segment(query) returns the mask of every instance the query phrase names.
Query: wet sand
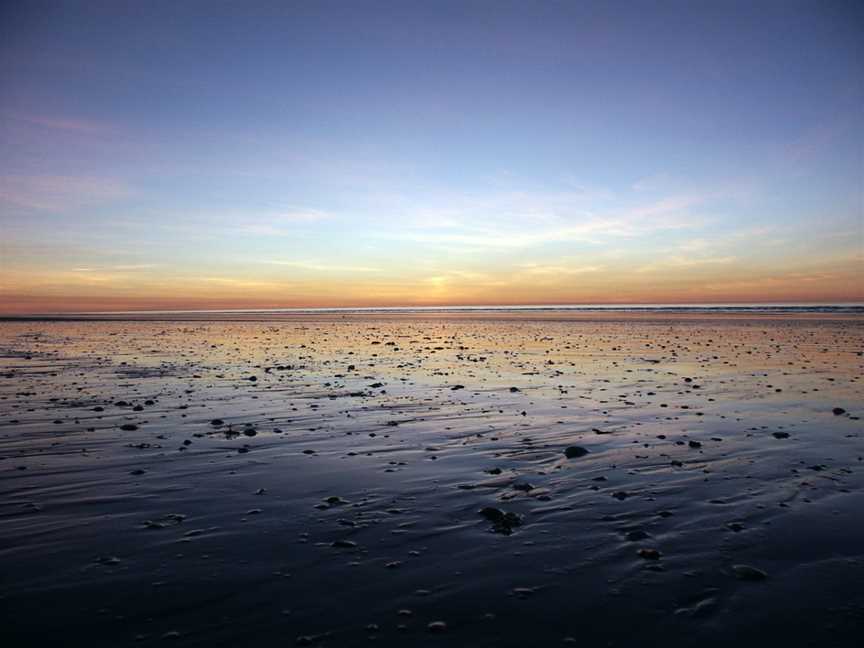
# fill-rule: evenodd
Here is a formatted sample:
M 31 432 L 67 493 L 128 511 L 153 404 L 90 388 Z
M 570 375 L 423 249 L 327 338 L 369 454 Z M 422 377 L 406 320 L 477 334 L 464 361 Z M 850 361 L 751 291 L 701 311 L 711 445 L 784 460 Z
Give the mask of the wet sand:
M 430 316 L 281 317 L 270 321 L 25 321 L 0 323 L 0 617 L 5 645 L 357 646 L 555 646 L 858 645 L 864 623 L 864 442 L 862 431 L 864 318 L 853 316 L 468 317 Z

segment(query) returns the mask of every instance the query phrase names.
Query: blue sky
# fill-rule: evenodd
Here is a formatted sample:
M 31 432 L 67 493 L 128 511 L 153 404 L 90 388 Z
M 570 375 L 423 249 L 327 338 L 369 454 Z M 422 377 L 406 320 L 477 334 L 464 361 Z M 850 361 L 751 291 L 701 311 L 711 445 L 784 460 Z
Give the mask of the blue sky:
M 0 223 L 3 228 L 0 298 L 9 310 L 128 307 L 613 301 L 844 300 L 862 298 L 864 99 L 864 11 L 859 3 L 829 2 L 459 2 L 287 2 L 259 3 L 30 2 L 3 9 L 0 31 Z

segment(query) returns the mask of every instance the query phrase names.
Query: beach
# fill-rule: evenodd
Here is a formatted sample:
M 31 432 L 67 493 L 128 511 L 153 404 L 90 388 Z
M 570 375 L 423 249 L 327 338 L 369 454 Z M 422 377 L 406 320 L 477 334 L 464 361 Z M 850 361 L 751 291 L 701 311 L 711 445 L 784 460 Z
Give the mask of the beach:
M 864 396 L 864 316 L 852 313 L 610 313 L 335 313 L 258 315 L 0 321 L 0 546 L 3 634 L 11 646 L 238 645 L 387 646 L 582 646 L 857 645 L 864 618 L 864 427 L 860 418 Z

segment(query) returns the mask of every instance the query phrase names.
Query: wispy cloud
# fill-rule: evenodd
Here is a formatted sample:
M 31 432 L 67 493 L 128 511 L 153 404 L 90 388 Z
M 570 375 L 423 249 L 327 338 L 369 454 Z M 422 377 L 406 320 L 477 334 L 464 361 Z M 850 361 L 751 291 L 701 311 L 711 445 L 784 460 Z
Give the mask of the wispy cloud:
M 785 151 L 787 159 L 795 165 L 817 157 L 839 139 L 852 124 L 851 115 L 843 114 L 835 114 L 805 131 L 798 137 L 788 144 Z
M 108 131 L 109 127 L 105 124 L 89 120 L 52 116 L 33 115 L 19 118 L 23 121 L 33 125 L 48 129 L 84 133 L 100 133 Z
M 288 267 L 315 272 L 337 272 L 360 273 L 373 273 L 382 272 L 382 269 L 374 267 L 350 265 L 332 264 L 328 263 L 304 261 L 271 260 L 263 262 L 267 264 Z
M 235 222 L 228 227 L 239 234 L 258 236 L 290 236 L 295 234 L 299 225 L 309 225 L 332 219 L 335 215 L 322 210 L 308 210 L 300 209 L 284 211 L 263 212 L 250 216 L 243 214 L 237 214 Z
M 395 231 L 378 233 L 383 238 L 430 244 L 462 245 L 479 248 L 522 248 L 558 242 L 576 242 L 597 243 L 612 238 L 631 238 L 668 230 L 685 229 L 697 226 L 701 220 L 690 211 L 705 200 L 703 196 L 674 196 L 624 209 L 613 210 L 603 213 L 587 211 L 580 203 L 561 201 L 561 195 L 557 194 L 550 199 L 541 195 L 535 196 L 536 201 L 526 201 L 524 195 L 520 193 L 520 200 L 514 205 L 501 204 L 499 212 L 449 209 L 444 211 L 439 219 L 433 218 L 434 210 L 424 210 L 421 218 L 407 218 L 412 227 Z
M 524 274 L 542 276 L 568 276 L 595 273 L 601 271 L 605 267 L 597 265 L 583 266 L 547 265 L 530 263 L 528 264 L 520 264 L 518 267 Z
M 122 264 L 120 265 L 114 265 L 98 267 L 77 267 L 72 270 L 74 272 L 100 272 L 107 271 L 128 272 L 132 272 L 152 269 L 158 267 L 156 264 Z
M 658 173 L 641 178 L 634 183 L 631 187 L 633 191 L 640 192 L 652 192 L 668 188 L 675 180 L 667 173 Z
M 445 270 L 422 278 L 418 282 L 423 288 L 431 290 L 433 294 L 444 294 L 456 288 L 464 290 L 468 287 L 487 289 L 506 286 L 508 282 L 505 278 L 496 277 L 487 273 L 460 269 Z
M 703 238 L 698 238 L 685 241 L 678 244 L 677 248 L 684 252 L 702 252 L 713 247 L 717 243 L 712 243 Z
M 274 221 L 279 223 L 316 222 L 332 218 L 332 214 L 319 210 L 296 210 L 276 213 L 271 217 Z
M 2 175 L 0 179 L 0 203 L 19 208 L 55 211 L 109 202 L 129 196 L 132 192 L 125 182 L 113 178 L 42 175 L 38 176 L 24 175 Z
M 280 284 L 276 282 L 262 281 L 241 279 L 226 277 L 198 277 L 197 281 L 221 286 L 229 288 L 258 289 L 270 289 L 280 287 Z
M 732 264 L 736 262 L 736 257 L 730 256 L 717 257 L 713 256 L 690 257 L 682 256 L 672 256 L 636 269 L 636 272 L 642 273 L 646 273 L 664 270 L 674 269 L 695 268 L 703 266 L 711 266 Z

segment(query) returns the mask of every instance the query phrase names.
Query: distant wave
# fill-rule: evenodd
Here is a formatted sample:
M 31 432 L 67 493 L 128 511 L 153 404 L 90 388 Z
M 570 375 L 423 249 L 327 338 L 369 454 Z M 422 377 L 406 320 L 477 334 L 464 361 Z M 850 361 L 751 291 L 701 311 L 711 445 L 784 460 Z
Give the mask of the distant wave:
M 0 320 L 127 320 L 215 320 L 274 320 L 280 316 L 327 315 L 379 315 L 468 314 L 472 313 L 505 315 L 509 313 L 536 314 L 559 313 L 563 316 L 582 313 L 632 314 L 666 314 L 670 315 L 703 314 L 707 316 L 727 314 L 776 315 L 864 315 L 864 303 L 839 304 L 730 304 L 639 304 L 527 305 L 516 306 L 504 305 L 384 307 L 243 309 L 215 309 L 102 311 L 0 315 Z
M 422 313 L 501 312 L 612 312 L 679 313 L 817 313 L 864 314 L 864 304 L 654 304 L 576 305 L 533 305 L 511 306 L 506 305 L 462 306 L 375 307 L 242 309 L 162 310 L 134 311 L 111 311 L 75 313 L 79 315 L 133 315 L 232 314 L 326 314 Z

